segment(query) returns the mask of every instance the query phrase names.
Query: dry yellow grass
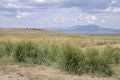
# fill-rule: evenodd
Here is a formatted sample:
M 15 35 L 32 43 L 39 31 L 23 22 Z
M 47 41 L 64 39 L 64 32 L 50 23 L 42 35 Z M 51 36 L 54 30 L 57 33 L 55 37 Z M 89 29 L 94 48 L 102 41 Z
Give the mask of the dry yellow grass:
M 78 34 L 66 33 L 62 33 L 53 31 L 41 30 L 34 30 L 18 29 L 0 29 L 0 40 L 1 44 L 3 42 L 12 42 L 14 43 L 22 41 L 34 41 L 32 42 L 36 43 L 40 45 L 49 44 L 59 44 L 57 45 L 65 44 L 69 44 L 75 47 L 76 48 L 85 49 L 91 47 L 97 48 L 101 49 L 109 45 L 111 46 L 120 48 L 120 35 L 92 35 Z M 119 77 L 119 74 L 118 75 Z
M 71 34 L 67 33 L 62 33 L 53 31 L 43 30 L 34 30 L 18 29 L 11 29 L 5 28 L 7 29 L 0 29 L 0 41 L 8 41 L 17 42 L 25 40 L 24 41 L 30 40 L 34 42 L 40 44 L 38 43 L 42 44 L 40 43 L 45 44 L 55 44 L 53 43 L 60 44 L 69 43 L 74 46 L 77 47 L 82 48 L 91 46 L 93 47 L 97 47 L 95 46 L 100 47 L 98 46 L 103 47 L 109 45 L 115 46 L 116 47 L 120 47 L 120 35 L 89 35 L 75 34 L 69 33 Z

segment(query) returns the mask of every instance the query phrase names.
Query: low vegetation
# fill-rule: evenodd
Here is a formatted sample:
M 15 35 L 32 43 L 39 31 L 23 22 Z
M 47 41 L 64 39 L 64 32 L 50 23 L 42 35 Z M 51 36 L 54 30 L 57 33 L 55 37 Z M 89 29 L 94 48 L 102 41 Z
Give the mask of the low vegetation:
M 81 75 L 82 74 L 91 73 L 96 74 L 94 73 L 103 74 L 109 76 L 113 75 L 114 74 L 113 65 L 119 65 L 120 63 L 120 37 L 112 36 L 113 37 L 101 35 L 103 36 L 102 37 L 100 36 L 92 35 L 94 36 L 88 35 L 68 34 L 51 32 L 47 31 L 48 32 L 42 31 L 40 32 L 39 30 L 31 31 L 18 29 L 18 31 L 7 31 L 9 33 L 5 33 L 6 31 L 2 30 L 0 34 L 0 60 L 1 60 L 0 64 L 13 64 L 18 63 L 34 64 L 51 66 L 55 67 L 60 68 L 60 69 L 70 73 L 75 74 Z
M 5 56 L 12 57 L 14 60 L 14 62 L 18 62 L 19 63 L 24 62 L 22 63 L 37 64 L 48 65 L 52 66 L 56 66 L 62 69 L 71 73 L 77 74 L 90 73 L 103 73 L 106 75 L 110 76 L 113 74 L 112 65 L 113 64 L 119 64 L 120 62 L 120 49 L 118 48 L 114 48 L 109 46 L 102 49 L 102 50 L 94 48 L 79 49 L 69 44 L 60 45 L 54 44 L 45 44 L 41 46 L 41 45 L 34 43 L 31 41 L 21 41 L 23 42 L 15 43 L 10 42 L 2 43 L 0 45 L 0 56 L 1 58 Z

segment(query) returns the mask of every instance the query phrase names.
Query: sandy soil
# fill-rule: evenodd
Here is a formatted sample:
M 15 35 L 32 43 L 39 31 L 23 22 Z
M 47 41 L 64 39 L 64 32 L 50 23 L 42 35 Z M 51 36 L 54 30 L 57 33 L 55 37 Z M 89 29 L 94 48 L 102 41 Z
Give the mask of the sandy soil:
M 68 74 L 59 70 L 60 69 L 55 69 L 50 67 L 44 66 L 40 65 L 42 66 L 34 65 L 35 66 L 31 65 L 21 65 L 23 66 L 19 65 L 6 65 L 8 66 L 4 65 L 6 66 L 0 66 L 0 80 L 118 80 L 111 77 L 91 77 L 87 75 L 82 75 L 80 76 L 76 75 Z

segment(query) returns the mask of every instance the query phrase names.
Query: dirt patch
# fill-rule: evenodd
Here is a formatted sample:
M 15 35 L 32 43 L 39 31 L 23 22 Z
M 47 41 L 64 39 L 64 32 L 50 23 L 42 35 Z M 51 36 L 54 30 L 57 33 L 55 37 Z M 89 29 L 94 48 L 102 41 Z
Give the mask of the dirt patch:
M 34 65 L 25 65 L 27 66 L 23 65 L 25 66 L 17 65 L 7 65 L 3 66 L 0 66 L 0 80 L 118 80 L 111 77 L 104 77 L 106 78 L 101 77 L 103 78 L 99 77 L 100 78 L 93 76 L 95 77 L 91 77 L 87 75 L 83 75 L 81 76 L 68 74 L 58 69 L 56 69 L 49 67 L 41 65 L 40 66 L 36 65 L 32 66 Z

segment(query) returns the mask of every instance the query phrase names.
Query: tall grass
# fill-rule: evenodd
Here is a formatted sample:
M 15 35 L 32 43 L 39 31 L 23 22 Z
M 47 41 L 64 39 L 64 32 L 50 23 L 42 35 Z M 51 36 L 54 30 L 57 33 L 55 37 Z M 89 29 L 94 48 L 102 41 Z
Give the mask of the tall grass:
M 4 54 L 4 47 L 3 43 L 0 42 L 0 57 L 4 56 L 3 52 Z
M 50 65 L 59 64 L 59 62 L 61 58 L 62 52 L 63 54 L 62 46 L 60 45 L 50 44 L 46 44 L 45 46 L 44 44 L 43 51 L 43 57 L 44 55 L 43 59 L 45 64 Z
M 8 42 L 4 43 L 0 43 L 0 57 L 3 56 L 8 55 L 6 56 L 11 56 L 14 60 L 15 61 L 19 63 L 20 62 L 28 63 L 33 64 L 41 64 L 45 65 L 56 66 L 62 69 L 71 73 L 77 74 L 90 73 L 102 73 L 109 76 L 113 75 L 112 64 L 119 64 L 120 62 L 120 49 L 118 48 L 113 48 L 109 46 L 105 48 L 101 49 L 91 48 L 80 49 L 73 46 L 69 44 L 41 44 L 37 44 L 31 41 L 22 41 L 17 43 Z
M 33 63 L 37 63 L 37 59 L 39 51 L 38 46 L 39 45 L 32 43 L 34 42 L 28 42 L 30 41 L 26 42 L 21 42 L 17 44 L 15 49 L 14 56 L 15 60 L 19 62 L 24 62 L 29 63 L 29 62 Z
M 109 59 L 107 60 L 111 63 L 115 63 L 118 64 L 120 61 L 120 48 L 112 48 L 111 46 L 107 46 L 104 50 L 103 52 L 104 56 L 107 56 L 105 57 Z
M 66 71 L 68 71 L 76 74 L 80 74 L 85 72 L 85 57 L 82 51 L 73 47 L 69 45 L 65 45 L 64 48 L 64 52 L 63 56 L 64 54 L 64 59 L 63 64 L 64 62 L 63 67 Z
M 12 43 L 8 41 L 9 42 L 0 42 L 0 51 L 1 55 L 0 56 L 11 56 L 11 55 L 14 50 L 14 46 L 15 48 L 14 43 Z
M 69 45 L 68 44 L 65 48 L 64 54 L 63 69 L 64 69 L 69 72 L 77 74 L 88 73 L 86 72 L 91 73 L 96 73 L 94 72 L 103 73 L 107 75 L 111 76 L 113 72 L 112 71 L 111 64 L 113 64 L 109 62 L 108 58 L 106 58 L 106 57 L 103 52 L 102 54 L 98 49 L 92 48 L 84 50 L 77 49 Z
M 86 58 L 87 65 L 86 63 L 87 67 L 87 71 L 90 72 L 94 73 L 97 72 L 101 72 L 110 76 L 111 74 L 112 76 L 111 62 L 109 62 L 110 57 L 108 56 L 105 55 L 107 54 L 103 54 L 105 53 L 98 51 L 100 50 L 93 48 L 89 48 L 91 49 L 87 49 L 85 52 Z

